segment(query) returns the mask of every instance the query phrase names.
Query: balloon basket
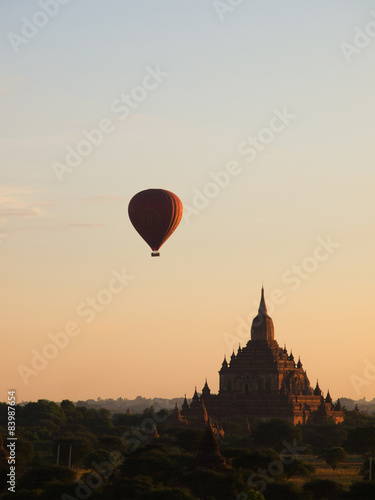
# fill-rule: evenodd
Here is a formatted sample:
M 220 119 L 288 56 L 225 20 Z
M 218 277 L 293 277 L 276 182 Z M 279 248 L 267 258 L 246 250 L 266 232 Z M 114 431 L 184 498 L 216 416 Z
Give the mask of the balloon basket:
M 153 251 L 151 254 L 152 257 L 156 257 L 160 256 L 160 252 L 156 251 Z

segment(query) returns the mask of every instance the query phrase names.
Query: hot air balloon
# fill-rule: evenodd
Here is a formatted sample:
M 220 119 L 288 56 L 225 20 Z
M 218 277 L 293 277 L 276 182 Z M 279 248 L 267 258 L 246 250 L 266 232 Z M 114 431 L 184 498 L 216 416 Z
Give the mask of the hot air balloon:
M 129 217 L 134 227 L 141 236 L 152 249 L 151 256 L 160 256 L 159 249 L 163 244 L 171 235 L 177 227 L 182 217 L 183 209 L 182 201 L 172 192 L 162 189 L 147 189 L 136 194 L 129 202 L 128 211 Z

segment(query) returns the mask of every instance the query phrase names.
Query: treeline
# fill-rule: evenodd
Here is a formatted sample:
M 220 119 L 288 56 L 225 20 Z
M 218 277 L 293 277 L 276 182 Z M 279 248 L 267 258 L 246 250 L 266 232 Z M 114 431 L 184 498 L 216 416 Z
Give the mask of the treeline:
M 171 399 L 155 398 L 151 399 L 138 396 L 134 399 L 119 398 L 115 400 L 111 398 L 105 399 L 97 398 L 96 400 L 91 399 L 74 403 L 78 406 L 84 406 L 88 408 L 105 408 L 111 411 L 112 414 L 125 412 L 129 409 L 134 413 L 140 413 L 149 407 L 153 406 L 156 411 L 163 408 L 169 409 L 173 409 L 176 402 L 180 408 L 183 402 L 183 398 L 175 398 Z M 375 398 L 371 401 L 367 402 L 364 398 L 360 400 L 355 400 L 348 398 L 340 398 L 341 404 L 349 411 L 354 410 L 355 406 L 357 405 L 360 411 L 370 414 L 375 414 Z
M 170 399 L 164 398 L 146 398 L 138 395 L 135 399 L 119 398 L 115 399 L 111 398 L 103 399 L 99 397 L 96 399 L 80 400 L 73 403 L 77 406 L 82 407 L 99 409 L 106 408 L 113 414 L 120 413 L 125 413 L 128 409 L 133 413 L 141 413 L 146 409 L 152 406 L 157 411 L 163 408 L 172 410 L 176 403 L 181 408 L 184 398 L 174 398 Z M 341 405 L 351 412 L 357 404 L 360 411 L 370 414 L 375 414 L 375 398 L 371 401 L 367 402 L 364 398 L 360 400 L 355 400 L 348 398 L 340 398 Z M 189 404 L 191 400 L 188 397 Z
M 3 458 L 0 464 L 2 499 L 70 500 L 75 499 L 140 499 L 265 500 L 355 499 L 375 498 L 375 484 L 369 481 L 369 457 L 375 454 L 375 417 L 347 410 L 344 423 L 336 426 L 328 420 L 318 425 L 294 426 L 283 420 L 260 421 L 254 418 L 240 418 L 223 421 L 224 437 L 219 438 L 220 453 L 225 459 L 226 466 L 216 470 L 197 466 L 197 453 L 208 453 L 202 446 L 205 430 L 192 427 L 168 425 L 169 410 L 149 407 L 139 414 L 113 414 L 105 408 L 97 409 L 77 406 L 67 399 L 60 404 L 44 400 L 16 407 L 17 436 L 16 459 L 16 493 L 7 492 L 6 474 L 10 467 Z M 314 478 L 314 469 L 307 457 L 313 455 L 333 469 L 346 461 L 348 453 L 362 456 L 362 467 L 357 481 L 348 486 L 339 482 Z M 0 403 L 0 434 L 6 438 L 7 409 L 5 404 Z
M 92 399 L 75 401 L 75 406 L 83 406 L 89 408 L 98 408 L 96 409 L 104 408 L 108 409 L 113 414 L 120 413 L 124 413 L 129 410 L 133 413 L 141 413 L 148 408 L 153 407 L 157 411 L 164 408 L 169 410 L 173 409 L 176 403 L 181 408 L 184 398 L 163 399 L 164 398 L 145 398 L 141 396 L 138 396 L 134 399 L 121 398 L 115 399 L 110 398 L 102 399 L 99 396 L 96 400 Z

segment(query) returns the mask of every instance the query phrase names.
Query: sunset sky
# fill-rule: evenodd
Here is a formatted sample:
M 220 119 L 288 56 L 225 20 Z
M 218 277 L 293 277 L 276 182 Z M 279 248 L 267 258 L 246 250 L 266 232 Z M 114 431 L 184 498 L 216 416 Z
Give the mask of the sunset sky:
M 222 359 L 250 339 L 250 323 L 256 314 L 263 282 L 269 313 L 275 324 L 275 338 L 300 358 L 311 382 L 336 397 L 375 398 L 374 261 L 375 235 L 374 157 L 375 75 L 375 9 L 372 0 L 264 0 L 260 1 L 208 0 L 142 0 L 3 0 L 0 4 L 1 50 L 0 96 L 1 108 L 0 233 L 2 358 L 0 365 L 0 401 L 6 400 L 8 389 L 16 388 L 18 401 L 78 399 L 192 396 L 196 385 L 199 392 L 207 379 L 212 392 L 217 392 Z M 133 194 L 146 188 L 165 188 L 177 194 L 185 206 L 181 224 L 161 249 L 161 258 L 150 258 L 150 249 L 131 226 L 126 209 Z

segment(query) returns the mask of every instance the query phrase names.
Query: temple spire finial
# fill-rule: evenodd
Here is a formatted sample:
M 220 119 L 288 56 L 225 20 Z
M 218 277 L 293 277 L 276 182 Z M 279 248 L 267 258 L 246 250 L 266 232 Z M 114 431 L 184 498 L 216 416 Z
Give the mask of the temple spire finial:
M 265 341 L 269 342 L 274 340 L 274 329 L 272 320 L 269 316 L 267 310 L 264 294 L 264 288 L 262 285 L 261 294 L 261 298 L 257 315 L 254 319 L 252 323 L 251 330 L 251 340 L 261 341 Z
M 267 315 L 267 308 L 265 302 L 264 294 L 264 290 L 263 283 L 262 284 L 261 295 L 261 299 L 258 311 L 258 313 L 260 313 L 264 315 Z

